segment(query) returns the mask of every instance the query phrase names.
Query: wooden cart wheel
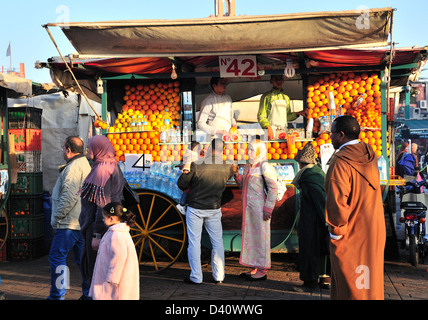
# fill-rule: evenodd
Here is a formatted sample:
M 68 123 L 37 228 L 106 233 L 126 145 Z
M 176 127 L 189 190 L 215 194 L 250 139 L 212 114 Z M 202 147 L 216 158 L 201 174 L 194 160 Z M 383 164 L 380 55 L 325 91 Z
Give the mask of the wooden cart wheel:
M 177 209 L 174 201 L 166 195 L 152 191 L 145 191 L 138 194 L 140 199 L 140 204 L 138 205 L 136 224 L 131 229 L 131 234 L 136 247 L 140 265 L 145 267 L 141 271 L 159 271 L 169 267 L 178 259 L 182 252 L 185 245 L 186 235 L 186 226 L 183 216 Z
M 0 213 L 0 250 L 2 249 L 6 242 L 8 235 L 8 223 L 7 214 L 4 208 Z

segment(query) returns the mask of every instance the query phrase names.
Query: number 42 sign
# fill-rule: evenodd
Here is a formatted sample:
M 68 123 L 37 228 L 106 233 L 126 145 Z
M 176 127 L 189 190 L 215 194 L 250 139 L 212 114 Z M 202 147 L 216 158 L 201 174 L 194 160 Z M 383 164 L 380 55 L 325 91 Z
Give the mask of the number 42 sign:
M 257 77 L 257 70 L 256 55 L 244 55 L 242 56 L 219 56 L 220 76 L 223 77 Z

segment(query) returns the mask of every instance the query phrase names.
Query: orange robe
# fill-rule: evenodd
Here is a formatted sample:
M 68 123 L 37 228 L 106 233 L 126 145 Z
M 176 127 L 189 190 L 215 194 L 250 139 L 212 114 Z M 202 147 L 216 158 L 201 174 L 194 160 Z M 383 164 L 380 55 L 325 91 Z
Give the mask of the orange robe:
M 372 147 L 367 144 L 361 142 L 357 144 L 345 146 L 333 155 L 331 159 L 325 182 L 326 198 L 326 221 L 329 225 L 330 234 L 341 235 L 342 239 L 336 240 L 331 239 L 330 249 L 332 281 L 331 288 L 331 299 L 338 300 L 384 300 L 384 251 L 386 235 L 384 215 L 377 159 Z

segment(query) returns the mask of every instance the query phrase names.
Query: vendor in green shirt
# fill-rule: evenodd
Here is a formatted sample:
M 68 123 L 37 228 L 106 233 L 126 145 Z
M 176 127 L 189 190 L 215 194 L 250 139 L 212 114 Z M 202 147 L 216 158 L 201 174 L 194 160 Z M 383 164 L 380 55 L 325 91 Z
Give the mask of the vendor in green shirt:
M 268 139 L 273 140 L 277 137 L 278 133 L 285 130 L 287 127 L 288 121 L 292 121 L 298 118 L 300 115 L 304 115 L 304 111 L 296 112 L 291 112 L 290 104 L 290 100 L 282 88 L 284 81 L 283 75 L 272 75 L 270 81 L 273 87 L 270 91 L 263 94 L 260 100 L 259 108 L 257 116 L 258 117 L 258 121 L 262 128 L 268 130 Z

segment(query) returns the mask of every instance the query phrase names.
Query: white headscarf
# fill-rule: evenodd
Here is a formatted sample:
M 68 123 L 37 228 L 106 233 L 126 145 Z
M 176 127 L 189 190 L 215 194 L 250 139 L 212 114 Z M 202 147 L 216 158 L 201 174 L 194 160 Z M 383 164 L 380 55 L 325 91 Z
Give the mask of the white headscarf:
M 253 159 L 252 160 L 249 156 L 249 160 L 250 164 L 254 165 L 260 162 L 268 160 L 267 159 L 267 151 L 266 144 L 262 141 L 259 139 L 254 139 L 249 143 L 253 148 L 255 151 L 255 155 L 257 156 Z

